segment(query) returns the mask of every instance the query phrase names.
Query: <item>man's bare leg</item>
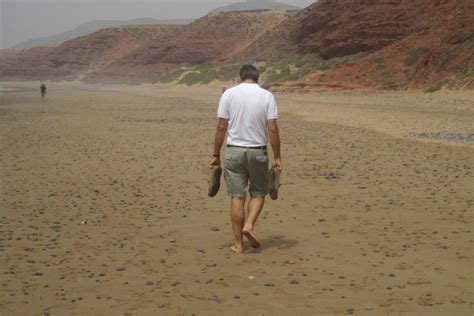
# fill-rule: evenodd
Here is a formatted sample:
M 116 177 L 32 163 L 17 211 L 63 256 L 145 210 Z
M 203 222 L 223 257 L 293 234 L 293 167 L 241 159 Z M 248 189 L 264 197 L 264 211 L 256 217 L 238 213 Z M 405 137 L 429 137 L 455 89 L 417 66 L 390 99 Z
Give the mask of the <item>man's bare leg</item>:
M 262 210 L 264 205 L 265 197 L 256 197 L 249 200 L 247 220 L 246 219 L 244 227 L 241 233 L 248 238 L 250 245 L 254 248 L 259 248 L 260 244 L 253 231 L 256 222 Z
M 244 208 L 246 198 L 244 196 L 243 198 L 233 197 L 231 200 L 231 204 L 230 211 L 232 227 L 234 235 L 235 241 L 235 245 L 229 249 L 237 253 L 242 253 L 244 249 L 243 246 L 243 232 L 242 232 L 245 219 L 245 215 Z

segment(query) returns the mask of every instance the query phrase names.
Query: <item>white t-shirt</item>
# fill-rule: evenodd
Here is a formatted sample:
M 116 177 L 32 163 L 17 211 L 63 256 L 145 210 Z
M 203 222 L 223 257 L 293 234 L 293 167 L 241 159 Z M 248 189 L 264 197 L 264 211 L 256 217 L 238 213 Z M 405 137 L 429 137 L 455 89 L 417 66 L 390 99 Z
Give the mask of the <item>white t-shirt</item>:
M 262 88 L 257 84 L 249 83 L 242 83 L 224 92 L 220 100 L 218 111 L 218 117 L 228 119 L 228 131 L 227 144 L 230 145 L 249 147 L 263 146 L 267 144 L 267 120 L 278 118 L 278 112 L 276 102 L 272 93 Z

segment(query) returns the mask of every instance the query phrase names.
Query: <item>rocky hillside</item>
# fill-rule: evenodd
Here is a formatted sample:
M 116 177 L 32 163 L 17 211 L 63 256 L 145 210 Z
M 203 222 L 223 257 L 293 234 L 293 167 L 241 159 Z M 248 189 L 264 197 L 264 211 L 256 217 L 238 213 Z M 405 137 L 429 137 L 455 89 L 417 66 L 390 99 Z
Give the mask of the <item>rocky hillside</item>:
M 69 76 L 84 77 L 91 73 L 100 72 L 116 60 L 153 41 L 157 41 L 178 30 L 181 26 L 168 26 L 153 25 L 149 26 L 130 26 L 110 28 L 102 30 L 86 36 L 67 41 L 60 45 L 56 46 L 37 47 L 25 50 L 10 50 L 1 54 L 0 61 L 1 74 L 3 78 L 43 79 L 45 78 L 64 79 Z
M 393 1 L 332 0 L 319 2 L 299 12 L 281 24 L 269 34 L 261 38 L 245 51 L 236 62 L 242 62 L 256 55 L 269 66 L 263 79 L 274 85 L 282 85 L 286 89 L 309 89 L 332 88 L 350 89 L 357 88 L 379 88 L 394 89 L 419 88 L 434 91 L 443 87 L 454 88 L 474 88 L 474 16 L 469 12 L 474 12 L 474 2 L 463 0 L 437 1 L 427 0 Z
M 432 85 L 473 86 L 474 63 L 474 2 L 463 0 L 427 0 L 381 1 L 370 3 L 362 0 L 352 1 L 349 6 L 347 1 L 332 0 L 321 2 L 308 8 L 294 19 L 291 31 L 289 44 L 296 53 L 303 55 L 314 55 L 326 60 L 344 59 L 350 56 L 358 57 L 325 71 L 315 71 L 307 78 L 306 83 L 319 82 L 357 83 L 366 86 L 395 87 L 428 87 Z
M 394 89 L 417 88 L 433 91 L 443 88 L 474 88 L 474 14 L 474 2 L 467 0 L 392 0 L 374 1 L 352 0 L 322 0 L 305 9 L 298 11 L 256 11 L 212 13 L 186 26 L 134 26 L 108 29 L 66 42 L 56 47 L 43 47 L 15 52 L 3 51 L 0 58 L 0 74 L 4 78 L 59 78 L 70 77 L 91 80 L 115 79 L 172 81 L 190 84 L 229 79 L 239 66 L 257 57 L 262 71 L 264 82 L 283 89 L 360 88 L 379 88 Z
M 251 12 L 234 12 L 210 14 L 186 26 L 168 26 L 152 25 L 128 26 L 109 28 L 50 47 L 38 47 L 26 50 L 13 50 L 3 51 L 0 57 L 0 73 L 5 80 L 18 78 L 29 79 L 52 78 L 61 79 L 65 77 L 97 80 L 102 78 L 141 79 L 147 78 L 153 74 L 172 71 L 184 66 L 192 66 L 208 63 L 223 63 L 239 53 L 268 31 L 292 14 L 282 11 L 253 11 Z

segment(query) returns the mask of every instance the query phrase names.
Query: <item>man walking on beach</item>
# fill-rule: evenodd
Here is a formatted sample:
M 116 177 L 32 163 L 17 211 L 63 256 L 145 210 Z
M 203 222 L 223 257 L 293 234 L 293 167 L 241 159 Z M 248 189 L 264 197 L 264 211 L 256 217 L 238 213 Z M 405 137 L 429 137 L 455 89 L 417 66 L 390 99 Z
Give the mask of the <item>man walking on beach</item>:
M 40 88 L 42 99 L 44 99 L 45 94 L 46 96 L 46 89 L 47 91 L 46 86 L 43 82 L 40 86 Z
M 220 153 L 225 137 L 228 131 L 224 170 L 224 176 L 228 192 L 231 199 L 230 211 L 232 227 L 235 239 L 235 245 L 230 249 L 237 253 L 243 253 L 243 235 L 247 238 L 252 247 L 259 248 L 260 244 L 254 232 L 254 225 L 262 210 L 268 189 L 268 173 L 267 136 L 270 140 L 273 152 L 273 167 L 280 173 L 282 169 L 280 150 L 280 140 L 277 122 L 278 115 L 276 101 L 271 92 L 263 89 L 258 85 L 259 73 L 255 66 L 245 65 L 240 69 L 240 77 L 241 83 L 235 87 L 226 90 L 223 94 L 219 103 L 218 114 L 219 119 L 215 137 L 213 158 L 210 164 L 211 169 L 220 164 Z M 247 186 L 250 197 L 246 219 L 244 209 L 247 195 Z

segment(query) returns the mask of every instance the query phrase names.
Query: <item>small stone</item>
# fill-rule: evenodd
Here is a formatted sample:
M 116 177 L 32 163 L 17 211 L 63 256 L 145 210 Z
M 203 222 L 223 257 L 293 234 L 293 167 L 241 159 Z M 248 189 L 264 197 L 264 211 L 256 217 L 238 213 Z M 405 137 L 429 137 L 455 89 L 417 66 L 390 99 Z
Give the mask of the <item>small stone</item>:
M 125 267 L 117 267 L 116 270 L 118 272 L 120 272 L 125 271 Z
M 252 280 L 255 279 L 255 276 L 248 276 L 248 279 Z
M 266 287 L 274 287 L 274 284 L 270 283 L 267 283 L 263 285 Z
M 83 225 L 87 224 L 87 220 L 84 220 L 80 222 L 80 225 Z
M 293 280 L 288 283 L 290 284 L 294 284 L 295 285 L 299 284 L 299 281 L 295 280 Z
M 388 275 L 391 277 L 395 277 L 395 274 L 391 273 Z
M 158 308 L 162 308 L 161 309 L 166 307 L 164 306 L 166 305 L 162 304 L 158 306 L 160 307 Z
M 170 244 L 171 243 L 175 243 L 177 241 L 174 239 L 169 239 Z
M 212 227 L 211 230 L 216 232 L 221 230 L 217 227 Z
M 150 281 L 147 281 L 145 284 L 145 285 L 150 286 L 154 285 L 154 282 Z
M 240 299 L 240 296 L 239 295 L 235 295 L 234 298 L 236 299 Z
M 36 272 L 31 275 L 33 276 L 40 276 L 44 275 L 40 272 Z
M 214 301 L 217 302 L 221 299 L 217 296 L 215 295 L 207 299 L 210 301 Z

